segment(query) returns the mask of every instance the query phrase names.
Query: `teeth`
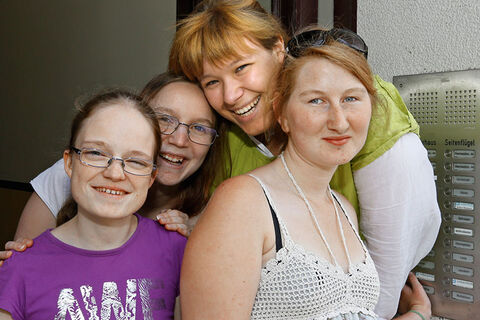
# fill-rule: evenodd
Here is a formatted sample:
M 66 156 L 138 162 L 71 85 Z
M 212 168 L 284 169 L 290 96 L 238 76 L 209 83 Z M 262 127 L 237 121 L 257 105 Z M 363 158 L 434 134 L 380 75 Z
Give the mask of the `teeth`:
M 96 190 L 104 193 L 115 195 L 121 195 L 125 194 L 125 192 L 118 190 L 114 190 L 102 187 L 100 188 L 96 188 Z
M 243 108 L 236 110 L 234 110 L 234 113 L 238 115 L 245 115 L 253 109 L 258 103 L 260 99 L 260 96 L 258 96 L 256 100 L 250 104 L 246 106 Z
M 182 163 L 184 159 L 184 158 L 166 154 L 161 154 L 160 156 L 165 159 L 171 162 L 178 163 Z

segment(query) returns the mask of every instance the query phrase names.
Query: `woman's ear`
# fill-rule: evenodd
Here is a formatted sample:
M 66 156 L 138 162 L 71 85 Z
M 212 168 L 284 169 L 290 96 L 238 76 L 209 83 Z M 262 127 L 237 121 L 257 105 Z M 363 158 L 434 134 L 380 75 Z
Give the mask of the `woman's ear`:
M 276 120 L 280 126 L 283 132 L 284 131 L 287 135 L 289 132 L 288 122 L 287 120 L 284 116 L 284 112 L 281 112 L 279 104 L 279 98 L 278 100 L 279 93 L 275 92 L 273 101 L 272 105 L 274 113 L 274 116 Z
M 70 178 L 71 178 L 72 174 L 72 156 L 73 156 L 70 150 L 64 150 L 63 156 L 64 162 L 64 167 L 65 171 Z
M 283 63 L 285 56 L 285 52 L 284 41 L 282 37 L 279 37 L 279 38 L 273 47 L 272 51 L 280 64 Z
M 149 184 L 149 188 L 150 188 L 155 180 L 158 173 L 158 168 L 157 168 L 152 172 L 151 177 L 151 179 Z

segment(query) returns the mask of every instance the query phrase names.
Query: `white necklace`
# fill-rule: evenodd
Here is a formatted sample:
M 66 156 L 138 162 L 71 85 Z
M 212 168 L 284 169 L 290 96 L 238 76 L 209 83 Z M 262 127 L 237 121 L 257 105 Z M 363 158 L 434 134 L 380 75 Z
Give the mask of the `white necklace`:
M 313 209 L 310 204 L 308 200 L 292 174 L 289 169 L 284 158 L 283 153 L 281 153 L 280 156 L 283 165 L 288 175 L 296 190 L 303 200 L 307 207 L 309 213 L 311 217 L 314 222 L 315 226 L 325 245 L 330 255 L 336 266 L 340 266 L 335 257 L 322 231 L 314 213 Z M 343 230 L 338 211 L 335 201 L 333 197 L 333 193 L 328 185 L 328 192 L 334 208 L 336 216 L 337 222 L 346 254 L 349 266 L 351 265 L 350 255 L 347 248 Z

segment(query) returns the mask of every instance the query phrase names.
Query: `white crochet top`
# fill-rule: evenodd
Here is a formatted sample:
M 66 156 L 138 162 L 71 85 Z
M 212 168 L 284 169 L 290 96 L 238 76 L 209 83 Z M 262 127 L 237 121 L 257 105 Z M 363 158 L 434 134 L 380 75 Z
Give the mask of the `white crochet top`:
M 362 245 L 366 257 L 364 262 L 351 265 L 347 274 L 340 266 L 335 266 L 323 258 L 309 252 L 300 245 L 292 241 L 285 224 L 277 213 L 283 245 L 274 258 L 270 259 L 262 269 L 260 281 L 250 319 L 297 319 L 320 320 L 328 319 L 341 320 L 371 320 L 376 319 L 374 308 L 377 302 L 379 294 L 379 279 L 374 264 L 362 241 Z M 256 177 L 250 174 L 254 178 L 260 183 L 274 211 L 278 212 L 265 185 Z M 359 240 L 361 240 L 347 215 L 342 204 L 332 192 Z

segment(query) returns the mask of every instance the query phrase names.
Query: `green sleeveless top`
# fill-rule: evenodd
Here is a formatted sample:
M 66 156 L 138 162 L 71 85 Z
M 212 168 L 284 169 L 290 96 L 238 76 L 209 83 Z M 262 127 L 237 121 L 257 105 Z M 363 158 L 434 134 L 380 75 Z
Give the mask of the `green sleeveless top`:
M 331 187 L 344 195 L 352 203 L 358 215 L 359 211 L 359 205 L 353 177 L 353 171 L 360 169 L 371 163 L 392 147 L 397 140 L 403 135 L 410 132 L 419 133 L 419 126 L 405 105 L 396 88 L 390 83 L 383 80 L 378 76 L 374 77 L 379 103 L 373 107 L 366 143 L 359 153 L 348 163 L 338 167 L 330 183 Z M 237 176 L 269 163 L 274 159 L 262 154 L 258 149 L 256 144 L 237 126 L 232 124 L 227 134 L 231 163 L 227 163 L 227 169 L 231 172 L 230 177 Z M 222 182 L 219 177 L 214 181 L 213 190 Z

